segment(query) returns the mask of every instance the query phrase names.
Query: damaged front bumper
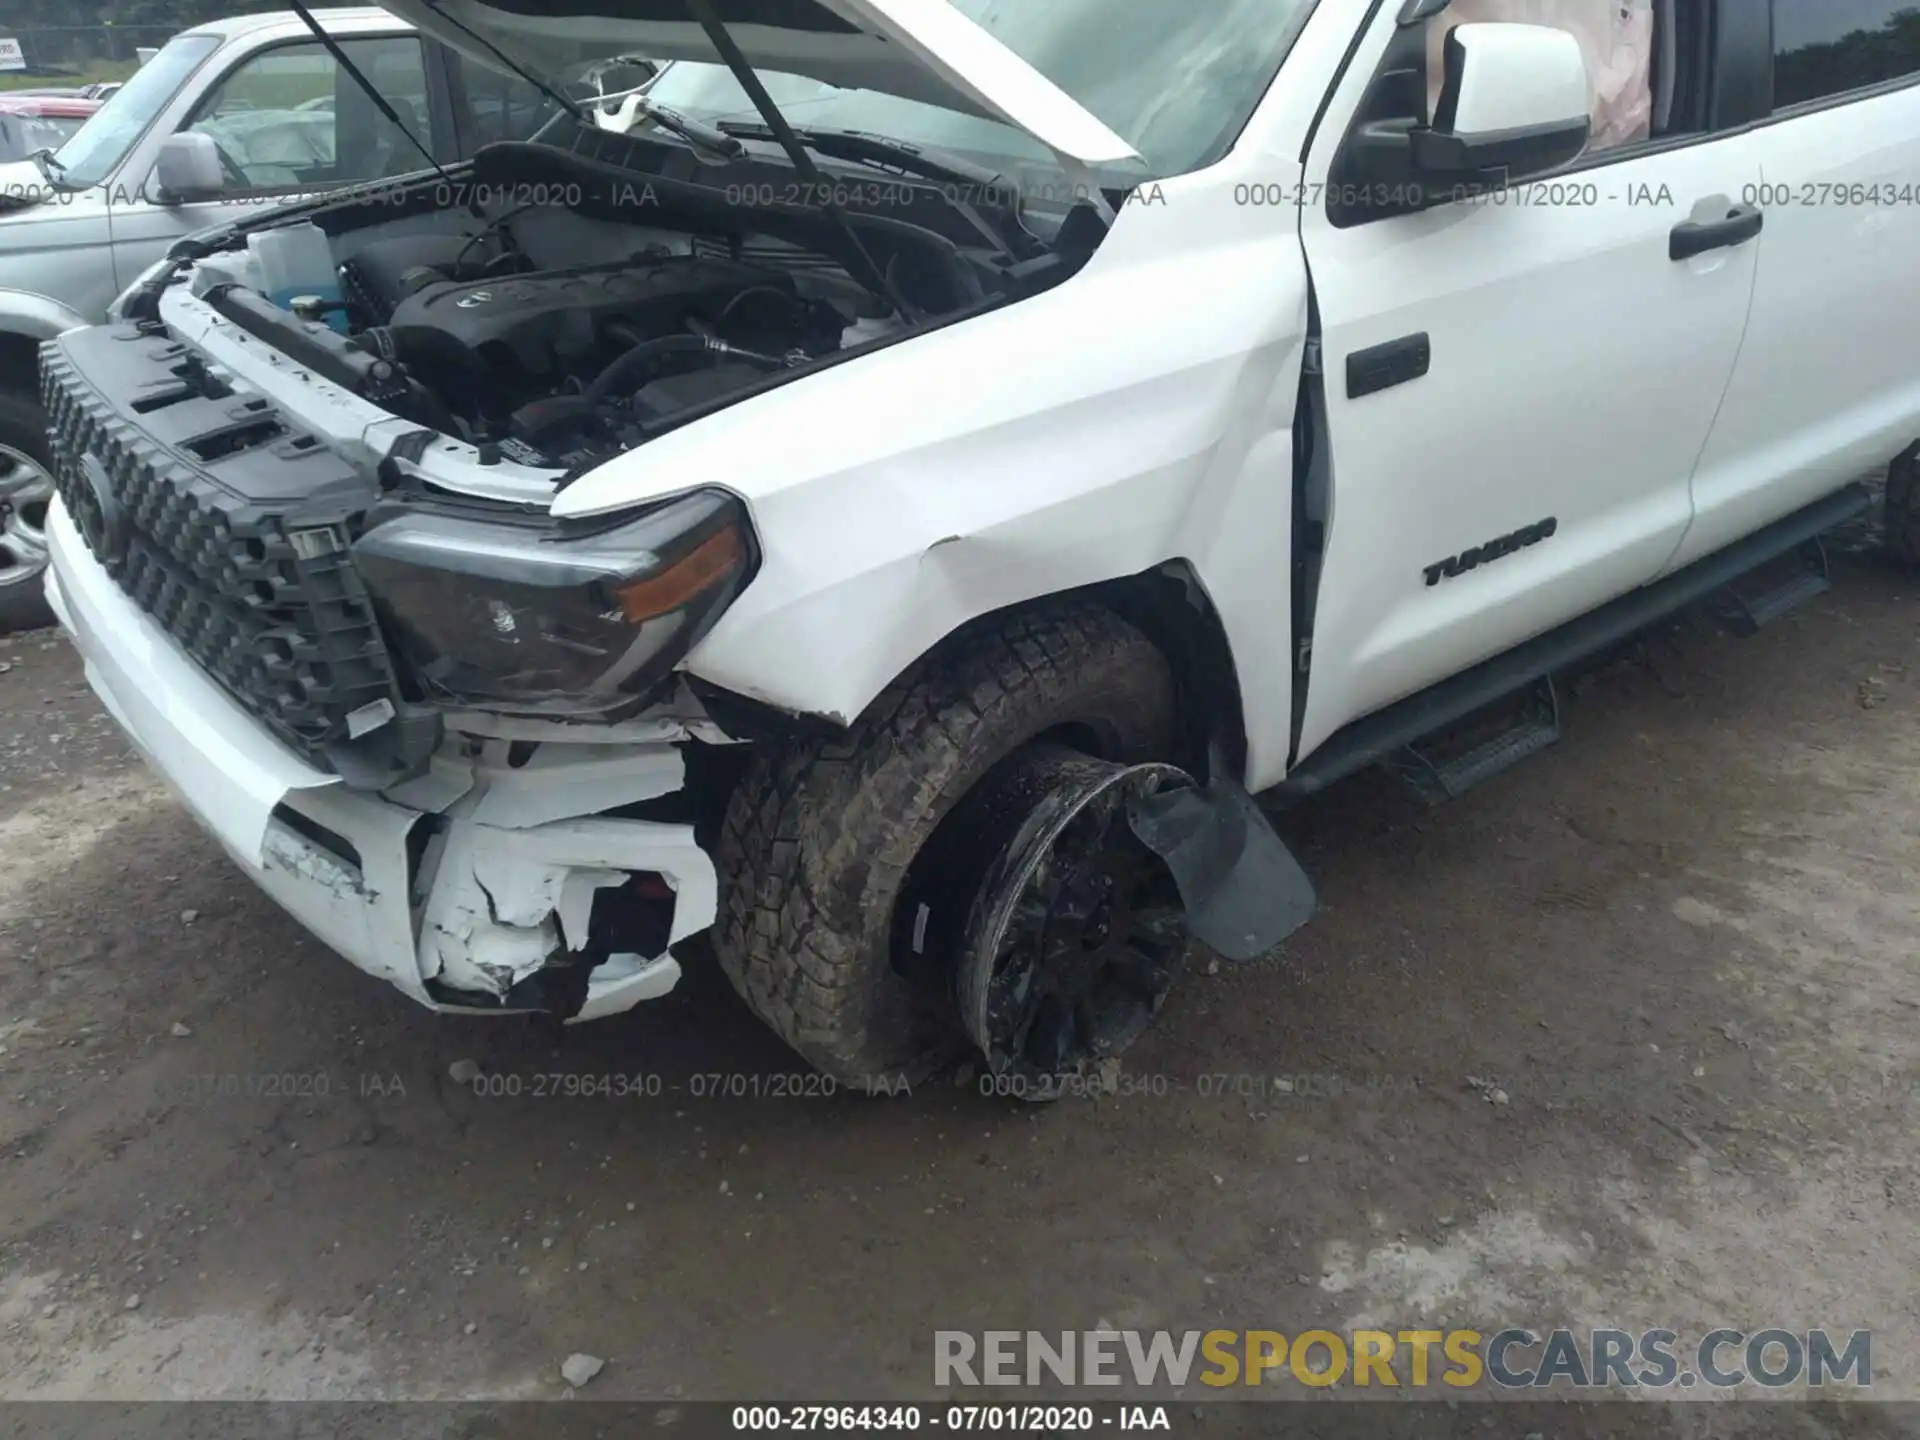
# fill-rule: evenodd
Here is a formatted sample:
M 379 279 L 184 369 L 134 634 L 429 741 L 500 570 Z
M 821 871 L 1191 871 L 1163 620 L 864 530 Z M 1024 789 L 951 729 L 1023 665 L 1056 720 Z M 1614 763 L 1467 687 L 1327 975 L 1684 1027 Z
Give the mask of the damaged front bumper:
M 436 1010 L 545 1011 L 580 1021 L 618 1012 L 672 990 L 681 971 L 670 947 L 713 924 L 716 904 L 715 869 L 688 824 L 633 817 L 632 810 L 683 789 L 688 723 L 668 712 L 645 714 L 611 732 L 620 743 L 528 743 L 462 732 L 454 722 L 428 773 L 379 793 L 350 790 L 275 741 L 189 660 L 96 562 L 57 499 L 48 517 L 50 602 L 82 651 L 90 683 L 133 742 L 228 853 L 267 894 L 348 961 Z

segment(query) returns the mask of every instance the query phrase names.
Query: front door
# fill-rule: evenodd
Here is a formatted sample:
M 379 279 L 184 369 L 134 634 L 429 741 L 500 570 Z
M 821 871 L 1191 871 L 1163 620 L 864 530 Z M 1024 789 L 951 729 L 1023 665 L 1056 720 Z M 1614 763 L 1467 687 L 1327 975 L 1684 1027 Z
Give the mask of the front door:
M 1432 50 L 1402 28 L 1387 5 L 1342 82 L 1309 154 L 1303 236 L 1322 325 L 1331 466 L 1329 515 L 1298 755 L 1303 758 L 1343 725 L 1522 642 L 1657 576 L 1680 542 L 1692 515 L 1688 484 L 1737 360 L 1754 283 L 1757 243 L 1736 227 L 1712 248 L 1675 259 L 1676 226 L 1725 221 L 1762 177 L 1753 138 L 1713 135 L 1683 81 L 1702 72 L 1674 61 L 1706 33 L 1640 36 L 1606 64 L 1638 65 L 1638 83 L 1611 91 L 1586 157 L 1551 180 L 1417 212 L 1361 220 L 1322 202 L 1351 120 L 1381 73 L 1407 78 Z M 1595 0 L 1597 34 L 1633 5 Z M 1471 19 L 1489 19 L 1502 0 L 1477 0 Z M 1663 65 L 1683 83 L 1662 85 Z M 1428 25 L 1456 23 L 1444 11 Z

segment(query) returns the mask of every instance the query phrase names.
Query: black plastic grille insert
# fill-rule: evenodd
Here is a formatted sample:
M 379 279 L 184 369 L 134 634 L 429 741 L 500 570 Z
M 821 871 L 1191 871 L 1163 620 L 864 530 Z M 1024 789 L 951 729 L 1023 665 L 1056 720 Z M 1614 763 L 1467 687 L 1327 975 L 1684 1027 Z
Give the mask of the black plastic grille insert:
M 358 515 L 372 499 L 374 486 L 264 400 L 238 398 L 206 375 L 181 346 L 124 325 L 80 332 L 43 347 L 41 372 L 58 491 L 91 551 L 124 592 L 162 627 L 195 663 L 276 736 L 314 763 L 327 767 L 326 748 L 349 738 L 348 716 L 396 696 L 392 663 L 347 550 Z

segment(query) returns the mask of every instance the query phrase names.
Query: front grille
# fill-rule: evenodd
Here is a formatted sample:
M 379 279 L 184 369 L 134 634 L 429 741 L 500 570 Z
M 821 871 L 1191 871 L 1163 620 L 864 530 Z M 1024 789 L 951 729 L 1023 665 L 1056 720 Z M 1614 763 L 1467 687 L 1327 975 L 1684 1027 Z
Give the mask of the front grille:
M 238 397 L 200 371 L 179 345 L 114 326 L 51 342 L 42 352 L 42 387 L 60 496 L 92 553 L 126 594 L 161 626 L 197 665 L 279 738 L 314 763 L 329 766 L 326 751 L 349 738 L 347 717 L 361 707 L 396 698 L 391 661 L 347 549 L 357 508 L 373 489 L 265 401 Z

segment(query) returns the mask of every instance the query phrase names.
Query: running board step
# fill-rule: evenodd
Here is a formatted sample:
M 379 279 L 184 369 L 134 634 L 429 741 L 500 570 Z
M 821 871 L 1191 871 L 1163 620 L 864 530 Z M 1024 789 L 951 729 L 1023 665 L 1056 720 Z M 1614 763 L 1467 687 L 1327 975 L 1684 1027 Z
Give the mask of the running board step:
M 1712 608 L 1715 616 L 1734 635 L 1745 638 L 1831 589 L 1829 562 L 1823 542 L 1816 536 L 1774 565 L 1767 566 L 1746 579 L 1746 583 L 1731 584 L 1723 590 Z
M 1520 710 L 1510 726 L 1449 757 L 1438 747 L 1409 744 L 1385 763 L 1388 769 L 1408 784 L 1427 804 L 1436 806 L 1461 797 L 1471 789 L 1558 742 L 1562 737 L 1558 697 L 1551 677 L 1545 677 L 1524 692 Z
M 1322 792 L 1340 779 L 1394 756 L 1410 743 L 1415 743 L 1622 641 L 1686 607 L 1702 603 L 1757 567 L 1800 549 L 1810 539 L 1856 519 L 1871 509 L 1874 498 L 1863 485 L 1851 484 L 1722 550 L 1437 684 L 1349 724 L 1321 743 L 1279 783 L 1259 795 L 1263 806 L 1280 810 Z

